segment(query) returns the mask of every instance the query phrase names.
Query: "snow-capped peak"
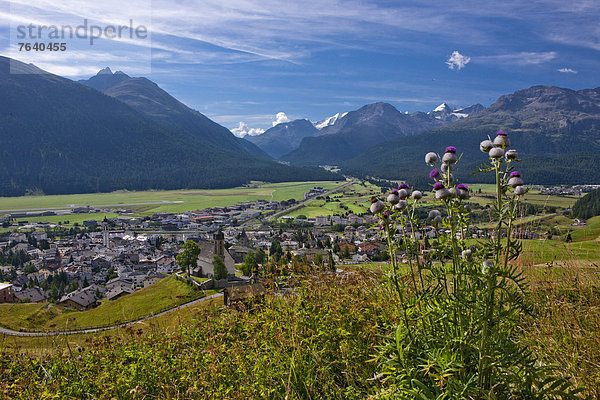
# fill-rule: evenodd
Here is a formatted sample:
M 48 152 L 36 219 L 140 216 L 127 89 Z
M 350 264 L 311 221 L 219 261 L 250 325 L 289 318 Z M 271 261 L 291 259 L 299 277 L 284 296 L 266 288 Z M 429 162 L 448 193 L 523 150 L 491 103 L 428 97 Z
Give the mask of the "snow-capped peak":
M 435 112 L 443 112 L 447 110 L 447 111 L 451 111 L 450 107 L 445 103 L 443 103 L 441 104 L 432 111 Z
M 337 113 L 334 115 L 322 121 L 314 123 L 312 124 L 319 130 L 324 128 L 328 126 L 334 125 L 338 120 L 342 118 L 349 113 L 345 112 L 343 113 Z

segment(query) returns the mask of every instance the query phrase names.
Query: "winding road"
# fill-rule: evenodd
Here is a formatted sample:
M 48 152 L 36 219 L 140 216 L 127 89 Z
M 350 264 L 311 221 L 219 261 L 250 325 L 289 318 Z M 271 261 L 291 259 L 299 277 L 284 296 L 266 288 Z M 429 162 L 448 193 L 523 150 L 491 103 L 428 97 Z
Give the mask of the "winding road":
M 177 310 L 205 301 L 223 296 L 223 293 L 217 293 L 212 295 L 191 301 L 165 311 L 140 319 L 117 325 L 105 327 L 70 331 L 42 332 L 26 332 L 16 331 L 0 327 L 0 334 L 3 334 L 11 336 L 30 337 L 43 337 L 63 335 L 95 333 L 110 330 L 127 327 L 142 322 L 147 321 Z

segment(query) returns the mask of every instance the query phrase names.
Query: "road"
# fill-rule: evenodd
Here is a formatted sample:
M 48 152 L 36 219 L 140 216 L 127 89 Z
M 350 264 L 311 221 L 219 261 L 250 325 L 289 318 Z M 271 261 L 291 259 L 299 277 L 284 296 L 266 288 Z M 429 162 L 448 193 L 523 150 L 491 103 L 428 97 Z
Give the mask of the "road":
M 343 184 L 320 195 L 303 200 L 292 206 L 283 210 L 277 212 L 267 218 L 268 222 L 274 219 L 272 218 L 277 218 L 282 215 L 284 215 L 292 211 L 302 207 L 316 199 L 318 197 L 326 196 L 330 194 L 338 191 L 341 189 L 357 182 L 356 178 L 348 181 Z
M 115 329 L 122 328 L 153 319 L 171 312 L 205 301 L 223 296 L 223 293 L 217 293 L 212 295 L 198 299 L 192 301 L 154 315 L 133 321 L 113 326 L 80 330 L 72 331 L 40 332 L 20 332 L 0 327 L 0 334 L 3 334 L 11 336 L 30 337 L 43 337 L 63 335 L 95 333 Z

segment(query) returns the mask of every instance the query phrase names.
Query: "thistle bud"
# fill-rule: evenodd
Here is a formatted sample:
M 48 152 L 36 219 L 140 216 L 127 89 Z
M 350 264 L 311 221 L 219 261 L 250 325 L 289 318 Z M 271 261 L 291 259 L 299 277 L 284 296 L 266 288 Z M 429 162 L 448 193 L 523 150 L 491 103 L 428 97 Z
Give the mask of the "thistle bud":
M 452 164 L 457 163 L 458 159 L 456 155 L 456 148 L 452 146 L 448 147 L 447 147 L 444 155 L 442 158 L 442 162 L 448 164 Z
M 413 200 L 418 201 L 423 197 L 423 195 L 421 191 L 416 190 L 412 192 L 412 196 Z
M 434 165 L 438 158 L 437 154 L 433 152 L 430 152 L 425 155 L 425 160 L 426 164 L 433 165 Z
M 456 186 L 455 193 L 456 197 L 463 200 L 469 198 L 469 190 L 466 184 L 460 184 Z
M 501 158 L 504 154 L 504 152 L 502 148 L 498 147 L 493 147 L 489 152 L 489 157 L 493 159 L 497 159 Z
M 446 163 L 442 163 L 441 166 L 441 171 L 444 172 L 449 172 L 447 171 L 451 170 L 451 165 L 450 165 Z
M 451 185 L 454 181 L 454 175 L 451 173 L 446 172 L 446 173 L 443 174 L 444 182 L 447 182 L 449 177 L 449 182 Z
M 398 193 L 400 199 L 406 199 L 410 194 L 410 187 L 407 183 L 403 183 L 399 185 L 398 190 L 399 188 Z
M 437 224 L 441 223 L 443 220 L 441 216 L 442 215 L 439 215 L 433 218 L 433 222 Z
M 510 174 L 509 182 L 508 180 L 508 185 L 514 188 L 515 188 L 524 184 L 524 182 L 521 177 L 519 172 L 515 171 Z
M 494 264 L 493 261 L 487 260 L 483 262 L 482 269 L 482 273 L 485 275 L 489 274 L 490 271 L 494 268 Z
M 493 142 L 494 146 L 498 147 L 505 148 L 510 146 L 510 142 L 508 136 L 508 134 L 502 131 L 498 131 L 497 135 Z
M 385 207 L 384 203 L 375 197 L 371 198 L 371 203 L 370 210 L 373 214 L 377 214 L 381 212 Z
M 491 140 L 485 140 L 480 143 L 480 150 L 483 152 L 488 153 L 494 146 Z
M 514 191 L 514 194 L 520 196 L 524 195 L 526 192 L 526 191 L 525 187 L 521 185 L 522 186 L 517 186 Z
M 405 200 L 400 200 L 393 208 L 396 210 L 402 210 L 406 208 L 408 204 L 407 203 Z
M 469 249 L 464 249 L 461 254 L 463 259 L 469 259 L 471 257 L 472 253 L 473 252 Z
M 393 205 L 399 203 L 397 202 L 401 199 L 400 198 L 398 194 L 398 190 L 395 189 L 391 191 L 387 198 L 387 202 Z
M 505 157 L 508 160 L 515 160 L 518 158 L 518 154 L 517 150 L 513 149 L 511 149 L 507 151 L 506 150 Z
M 428 215 L 429 219 L 433 219 L 432 220 L 436 217 L 441 215 L 440 211 L 439 211 L 435 209 L 433 210 L 431 210 Z
M 446 199 L 452 196 L 452 193 L 447 189 L 445 187 L 441 182 L 439 182 L 434 185 L 435 197 L 440 200 Z

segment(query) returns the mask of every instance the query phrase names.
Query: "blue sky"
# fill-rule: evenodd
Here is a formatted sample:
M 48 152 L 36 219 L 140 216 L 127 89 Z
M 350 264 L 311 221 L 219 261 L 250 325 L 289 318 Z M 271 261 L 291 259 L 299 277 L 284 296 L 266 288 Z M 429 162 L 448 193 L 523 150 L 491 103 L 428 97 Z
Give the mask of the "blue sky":
M 289 119 L 306 118 L 315 121 L 377 101 L 389 102 L 402 111 L 429 111 L 442 102 L 461 107 L 477 103 L 488 106 L 503 94 L 537 84 L 554 85 L 576 89 L 600 87 L 600 0 L 496 1 L 376 1 L 310 0 L 294 2 L 275 0 L 107 0 L 101 1 L 61 0 L 0 0 L 0 53 L 34 64 L 51 72 L 74 79 L 87 78 L 105 66 L 136 76 L 147 76 L 180 100 L 230 129 L 238 127 L 241 121 L 254 133 L 270 127 L 277 113 L 284 112 Z M 148 28 L 148 38 L 137 40 L 98 38 L 92 46 L 86 40 L 69 40 L 66 52 L 19 52 L 16 34 L 18 25 L 78 25 L 85 19 L 101 27 L 123 25 L 131 20 Z

